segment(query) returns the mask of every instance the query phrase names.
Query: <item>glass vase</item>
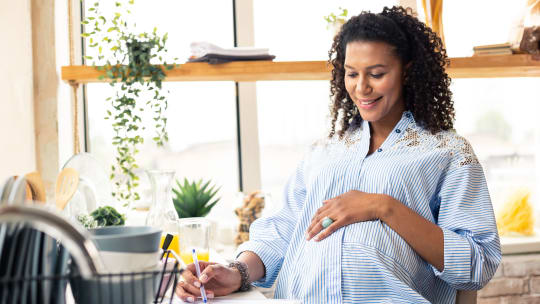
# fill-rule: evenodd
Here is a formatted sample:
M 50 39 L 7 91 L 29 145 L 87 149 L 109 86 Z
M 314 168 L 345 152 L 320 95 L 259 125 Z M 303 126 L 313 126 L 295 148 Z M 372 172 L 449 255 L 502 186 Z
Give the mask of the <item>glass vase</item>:
M 152 204 L 148 213 L 145 224 L 162 230 L 162 238 L 160 247 L 162 246 L 164 238 L 168 233 L 172 234 L 174 238 L 168 248 L 178 252 L 178 230 L 177 225 L 179 217 L 174 207 L 172 196 L 172 189 L 175 173 L 174 171 L 169 171 L 149 170 L 147 172 L 152 188 Z

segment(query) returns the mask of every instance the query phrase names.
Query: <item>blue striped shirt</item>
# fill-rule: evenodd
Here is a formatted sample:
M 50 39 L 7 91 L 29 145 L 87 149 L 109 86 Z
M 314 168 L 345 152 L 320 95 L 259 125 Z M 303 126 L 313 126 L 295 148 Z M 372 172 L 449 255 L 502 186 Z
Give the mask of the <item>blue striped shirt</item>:
M 250 240 L 239 247 L 238 252 L 251 251 L 257 254 L 265 264 L 266 276 L 254 284 L 270 288 L 277 278 L 275 298 L 299 299 L 307 303 L 455 303 L 456 291 L 460 289 L 471 290 L 482 288 L 493 276 L 501 260 L 500 245 L 491 202 L 483 171 L 469 143 L 453 131 L 443 131 L 433 134 L 417 125 L 411 113 L 407 111 L 377 151 L 368 155 L 370 140 L 369 122 L 364 121 L 353 126 L 340 141 L 337 137 L 319 142 L 313 146 L 286 185 L 283 208 L 274 215 L 259 219 L 250 226 Z M 390 195 L 442 229 L 444 237 L 444 270 L 440 272 L 421 258 L 399 235 L 380 220 L 360 222 L 344 226 L 320 242 L 306 241 L 306 231 L 313 216 L 324 200 L 335 197 L 351 190 Z

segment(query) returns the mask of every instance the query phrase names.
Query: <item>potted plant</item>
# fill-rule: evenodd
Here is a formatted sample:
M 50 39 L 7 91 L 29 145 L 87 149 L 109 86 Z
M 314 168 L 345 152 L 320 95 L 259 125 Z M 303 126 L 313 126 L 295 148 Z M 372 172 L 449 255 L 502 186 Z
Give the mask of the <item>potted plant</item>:
M 98 208 L 90 213 L 89 215 L 82 214 L 77 217 L 77 220 L 86 228 L 93 228 L 111 226 L 124 226 L 126 218 L 124 214 L 119 213 L 114 207 L 110 206 L 104 206 Z
M 189 182 L 185 177 L 182 185 L 177 179 L 176 182 L 178 188 L 173 188 L 174 197 L 173 198 L 173 202 L 179 218 L 200 217 L 205 217 L 221 198 L 214 199 L 215 194 L 216 195 L 220 188 L 215 189 L 215 186 L 210 186 L 211 181 L 203 182 L 202 178 L 201 180 Z
M 136 32 L 135 24 L 129 23 L 130 7 L 134 4 L 134 0 L 115 0 L 114 5 L 114 12 L 109 17 L 102 14 L 100 8 L 100 2 L 97 1 L 86 10 L 86 15 L 83 24 L 85 29 L 82 35 L 93 54 L 86 55 L 85 59 L 91 61 L 96 68 L 104 72 L 100 79 L 108 78 L 114 89 L 114 94 L 105 100 L 110 103 L 110 107 L 105 116 L 111 123 L 114 133 L 112 140 L 115 150 L 115 161 L 111 167 L 110 177 L 115 186 L 112 195 L 127 206 L 130 202 L 141 199 L 136 189 L 139 184 L 139 177 L 134 173 L 137 168 L 136 156 L 139 151 L 139 147 L 144 141 L 144 119 L 150 112 L 155 133 L 152 139 L 157 146 L 162 146 L 168 141 L 166 112 L 167 106 L 167 100 L 163 91 L 162 82 L 165 77 L 164 69 L 170 69 L 174 66 L 167 64 L 164 59 L 167 52 L 165 46 L 167 39 L 167 34 L 160 35 L 155 27 L 152 32 Z
M 201 179 L 197 181 L 189 182 L 185 177 L 182 184 L 176 179 L 177 188 L 172 189 L 173 195 L 173 203 L 180 219 L 179 224 L 179 236 L 182 240 L 179 245 L 180 256 L 187 265 L 193 262 L 191 248 L 197 248 L 197 256 L 199 260 L 208 261 L 210 244 L 215 242 L 213 241 L 217 228 L 218 223 L 205 217 L 217 203 L 221 198 L 214 198 L 220 188 L 210 185 L 210 180 L 205 182 Z

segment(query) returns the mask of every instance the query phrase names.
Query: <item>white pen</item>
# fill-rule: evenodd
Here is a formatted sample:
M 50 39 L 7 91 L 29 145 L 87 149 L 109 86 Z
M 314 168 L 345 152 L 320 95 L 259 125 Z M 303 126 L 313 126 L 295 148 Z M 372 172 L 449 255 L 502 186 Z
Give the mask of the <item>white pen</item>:
M 201 273 L 199 263 L 195 249 L 192 249 L 193 260 L 195 265 L 197 276 L 198 279 L 201 275 Z M 207 298 L 204 286 L 201 284 L 200 289 L 204 304 L 205 303 L 207 303 Z

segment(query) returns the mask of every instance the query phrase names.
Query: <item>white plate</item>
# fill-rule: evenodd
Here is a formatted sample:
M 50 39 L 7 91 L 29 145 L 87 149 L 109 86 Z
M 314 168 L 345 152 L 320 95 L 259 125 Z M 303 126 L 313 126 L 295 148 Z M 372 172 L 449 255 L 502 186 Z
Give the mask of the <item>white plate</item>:
M 25 229 L 26 231 L 26 237 L 22 251 L 19 257 L 20 260 L 23 260 L 22 265 L 19 270 L 20 276 L 25 278 L 29 278 L 31 276 L 32 266 L 33 251 L 35 240 L 36 231 L 27 226 Z M 31 280 L 25 279 L 20 286 L 20 299 L 19 297 L 21 303 L 27 303 L 30 301 L 29 298 L 31 295 L 29 291 Z
M 35 230 L 35 234 L 34 245 L 32 249 L 32 253 L 31 268 L 30 275 L 33 277 L 37 277 L 39 273 L 39 260 L 41 256 L 41 244 L 43 233 L 40 231 Z M 37 304 L 41 301 L 38 300 L 38 280 L 32 280 L 30 285 L 31 295 L 31 303 Z
M 14 180 L 14 181 L 12 186 L 7 200 L 7 204 L 22 204 L 25 202 L 26 198 L 26 184 L 27 186 L 26 179 L 23 177 L 19 177 Z
M 97 159 L 88 153 L 81 153 L 73 156 L 64 164 L 63 168 L 72 168 L 77 170 L 82 184 L 77 190 L 85 197 L 85 201 L 88 202 L 87 208 L 90 213 L 97 207 L 105 205 L 112 205 L 114 201 L 113 201 L 111 193 L 111 183 L 107 171 Z M 93 201 L 97 202 L 94 205 Z
M 7 277 L 16 278 L 18 273 L 19 266 L 24 265 L 24 263 L 20 264 L 24 258 L 24 254 L 22 254 L 23 244 L 23 237 L 24 233 L 20 224 L 15 224 L 14 227 L 13 233 L 11 236 L 12 241 L 10 245 L 5 248 L 7 249 L 6 256 L 7 260 L 2 261 L 3 267 L 6 271 Z M 14 294 L 17 293 L 19 285 L 15 283 L 15 287 L 10 293 L 9 297 L 14 297 Z M 2 295 L 1 303 L 5 303 L 4 302 L 8 295 Z
M 43 239 L 41 249 L 41 259 L 42 257 L 40 275 L 45 276 L 55 276 L 55 269 L 57 261 L 57 255 L 56 240 L 46 234 L 43 234 Z M 41 303 L 47 304 L 50 303 L 52 291 L 52 279 L 45 279 L 40 282 L 41 286 L 41 291 L 42 299 Z
M 14 176 L 10 176 L 12 177 L 7 178 L 3 185 L 2 192 L 0 198 L 0 204 L 5 203 L 7 203 L 8 198 L 12 188 L 13 184 L 15 181 L 16 180 Z
M 67 216 L 73 220 L 77 221 L 78 216 L 82 214 L 86 215 L 90 213 L 97 208 L 96 192 L 92 184 L 88 181 L 83 178 L 80 178 L 77 188 L 73 196 L 70 200 L 66 206 L 64 210 Z
M 58 252 L 57 261 L 54 276 L 64 276 L 67 274 L 68 266 L 69 254 L 68 250 L 64 247 L 60 245 Z M 64 302 L 65 289 L 67 285 L 67 280 L 59 280 L 57 279 L 53 281 L 52 286 L 51 303 L 56 304 L 63 304 Z

